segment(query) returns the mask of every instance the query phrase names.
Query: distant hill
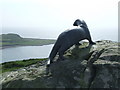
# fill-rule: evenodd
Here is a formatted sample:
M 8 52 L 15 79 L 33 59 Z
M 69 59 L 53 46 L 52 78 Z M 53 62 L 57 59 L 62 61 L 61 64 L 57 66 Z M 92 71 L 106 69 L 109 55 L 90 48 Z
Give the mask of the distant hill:
M 4 47 L 2 48 L 6 47 L 17 46 L 37 46 L 51 44 L 55 43 L 55 40 L 49 39 L 38 39 L 28 38 L 24 38 L 17 34 L 10 33 L 8 34 L 4 34 L 0 35 L 0 47 Z

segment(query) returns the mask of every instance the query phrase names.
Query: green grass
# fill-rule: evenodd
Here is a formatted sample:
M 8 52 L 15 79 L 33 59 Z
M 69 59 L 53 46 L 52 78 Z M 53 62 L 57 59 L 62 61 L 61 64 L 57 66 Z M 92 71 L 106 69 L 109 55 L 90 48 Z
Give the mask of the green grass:
M 29 66 L 33 64 L 35 64 L 41 61 L 46 60 L 48 59 L 46 58 L 42 58 L 44 59 L 32 59 L 19 61 L 15 61 L 7 62 L 0 64 L 0 71 L 2 71 L 2 73 L 10 71 L 16 70 L 23 67 Z

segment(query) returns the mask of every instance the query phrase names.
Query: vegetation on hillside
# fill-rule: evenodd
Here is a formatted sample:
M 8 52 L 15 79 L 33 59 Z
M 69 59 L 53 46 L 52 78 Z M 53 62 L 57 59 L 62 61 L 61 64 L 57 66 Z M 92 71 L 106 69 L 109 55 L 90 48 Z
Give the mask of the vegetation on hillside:
M 17 34 L 4 34 L 0 35 L 0 47 L 11 46 L 38 46 L 43 45 L 52 44 L 56 41 L 55 40 L 49 39 L 39 39 L 27 38 L 23 38 Z

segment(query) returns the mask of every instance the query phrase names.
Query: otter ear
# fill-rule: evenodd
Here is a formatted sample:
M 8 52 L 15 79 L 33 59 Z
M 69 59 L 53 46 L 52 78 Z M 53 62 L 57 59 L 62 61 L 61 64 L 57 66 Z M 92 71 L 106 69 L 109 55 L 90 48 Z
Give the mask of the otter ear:
M 88 27 L 85 21 L 83 20 L 81 21 L 82 25 L 83 26 Z

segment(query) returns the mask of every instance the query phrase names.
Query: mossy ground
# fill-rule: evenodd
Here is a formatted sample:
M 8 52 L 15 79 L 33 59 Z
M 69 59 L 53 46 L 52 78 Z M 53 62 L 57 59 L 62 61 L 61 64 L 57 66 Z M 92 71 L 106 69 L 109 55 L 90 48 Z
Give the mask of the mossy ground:
M 25 67 L 30 65 L 35 64 L 44 60 L 47 60 L 47 58 L 42 58 L 44 59 L 31 59 L 19 61 L 15 61 L 7 62 L 0 64 L 0 71 L 3 71 L 1 72 L 0 73 L 2 73 L 10 71 L 16 70 L 20 68 Z

